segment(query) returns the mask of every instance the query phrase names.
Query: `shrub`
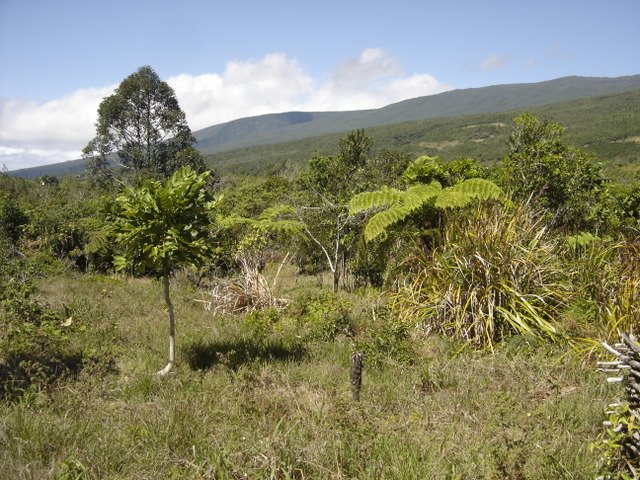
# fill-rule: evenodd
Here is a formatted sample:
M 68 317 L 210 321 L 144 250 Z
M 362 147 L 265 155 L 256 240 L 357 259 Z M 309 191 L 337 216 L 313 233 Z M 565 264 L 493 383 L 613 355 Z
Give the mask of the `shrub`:
M 353 321 L 351 317 L 351 303 L 346 300 L 340 298 L 334 293 L 329 292 L 318 295 L 303 298 L 281 310 L 274 308 L 266 308 L 252 311 L 244 318 L 242 326 L 251 339 L 261 344 L 273 340 L 292 342 L 325 341 L 333 340 L 337 336 L 341 334 L 353 336 Z
M 28 218 L 21 208 L 10 196 L 0 195 L 0 236 L 4 237 L 15 245 L 18 241 L 21 235 L 22 227 L 28 222 Z
M 444 230 L 443 244 L 429 252 L 419 250 L 416 256 L 418 266 L 395 296 L 392 306 L 402 320 L 421 325 L 425 332 L 437 332 L 482 346 L 492 347 L 495 342 L 513 334 L 536 335 L 556 340 L 561 337 L 560 329 L 554 320 L 569 298 L 569 291 L 562 283 L 565 278 L 557 257 L 557 245 L 549 235 L 540 217 L 524 206 L 508 208 L 497 205 L 487 206 L 477 205 L 446 219 Z
M 595 318 L 607 337 L 616 336 L 617 330 L 640 335 L 640 245 L 636 243 L 594 237 L 588 242 L 579 245 L 574 242 L 576 237 L 569 237 L 569 260 L 572 266 L 573 280 L 580 297 L 592 304 Z M 588 238 L 584 234 L 579 238 Z
M 357 348 L 363 351 L 367 363 L 372 365 L 377 366 L 390 359 L 404 363 L 412 363 L 415 357 L 410 344 L 409 339 L 410 329 L 408 325 L 390 316 L 384 314 L 373 318 L 371 322 L 363 327 L 357 342 Z
M 19 396 L 30 388 L 43 389 L 58 379 L 77 375 L 85 367 L 90 364 L 99 364 L 109 369 L 113 367 L 110 356 L 102 355 L 99 361 L 88 348 L 91 343 L 78 338 L 81 331 L 85 330 L 85 326 L 78 316 L 74 317 L 71 311 L 58 311 L 36 301 L 33 296 L 35 290 L 26 276 L 24 263 L 7 256 L 4 249 L 0 254 L 1 265 L 0 270 L 0 315 L 0 397 L 10 398 Z
M 588 227 L 598 227 L 602 222 L 602 204 L 606 190 L 607 180 L 603 177 L 601 168 L 586 151 L 568 144 L 564 139 L 565 128 L 556 122 L 541 121 L 530 114 L 522 114 L 514 119 L 514 130 L 509 138 L 509 152 L 504 161 L 503 184 L 517 199 L 529 199 L 539 208 L 543 208 L 548 212 L 549 220 L 554 227 L 572 230 Z
M 349 336 L 353 335 L 353 322 L 351 316 L 352 303 L 344 299 L 332 292 L 326 292 L 321 294 L 309 297 L 301 301 L 289 311 L 293 314 L 297 309 L 301 316 L 301 322 L 307 338 L 326 340 L 333 340 L 337 335 L 342 334 Z
M 61 314 L 39 304 L 31 297 L 33 290 L 28 283 L 12 278 L 3 280 L 4 287 L 0 297 L 0 317 L 3 327 L 0 333 L 0 393 L 6 396 L 14 396 L 30 386 L 42 387 L 59 377 L 78 369 L 82 356 L 64 349 L 69 338 L 64 330 L 64 320 Z
M 629 404 L 624 402 L 612 408 L 608 418 L 609 427 L 597 442 L 590 444 L 591 449 L 600 453 L 600 462 L 599 469 L 602 476 L 597 477 L 608 480 L 633 480 L 638 478 L 637 471 L 640 466 L 640 458 L 633 451 L 635 440 L 640 433 L 640 415 L 629 408 Z
M 255 310 L 249 313 L 243 320 L 243 327 L 252 339 L 262 342 L 269 336 L 273 335 L 275 325 L 282 319 L 279 311 L 274 308 L 264 308 L 266 309 Z

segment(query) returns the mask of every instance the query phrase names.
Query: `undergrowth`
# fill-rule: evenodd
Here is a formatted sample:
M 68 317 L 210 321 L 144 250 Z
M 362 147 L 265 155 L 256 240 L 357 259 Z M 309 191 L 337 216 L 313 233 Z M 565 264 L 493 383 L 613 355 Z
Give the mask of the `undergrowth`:
M 113 354 L 115 373 L 83 370 L 81 375 L 54 383 L 46 391 L 30 390 L 15 401 L 0 404 L 0 479 L 129 479 L 133 478 L 214 479 L 310 478 L 549 479 L 593 478 L 596 470 L 586 444 L 599 433 L 603 405 L 611 394 L 594 369 L 544 342 L 537 343 L 516 336 L 497 346 L 493 353 L 468 349 L 458 340 L 420 337 L 392 318 L 370 294 L 312 294 L 313 288 L 292 281 L 281 286 L 283 293 L 294 299 L 290 310 L 267 310 L 254 317 L 212 314 L 194 300 L 198 293 L 183 281 L 173 286 L 178 314 L 178 369 L 163 380 L 150 374 L 164 358 L 166 330 L 160 282 L 147 279 L 124 279 L 99 276 L 66 275 L 38 280 L 41 300 L 54 310 L 68 308 L 86 329 L 78 339 L 99 358 Z M 366 352 L 361 402 L 352 402 L 349 385 L 349 359 L 356 347 Z

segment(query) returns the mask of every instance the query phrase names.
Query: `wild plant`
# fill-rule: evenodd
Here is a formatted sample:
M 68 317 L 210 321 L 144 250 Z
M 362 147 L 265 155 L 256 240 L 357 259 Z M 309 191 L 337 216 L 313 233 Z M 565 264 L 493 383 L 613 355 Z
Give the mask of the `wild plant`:
M 617 332 L 636 334 L 640 333 L 640 245 L 629 241 L 614 241 L 610 239 L 594 237 L 587 241 L 575 242 L 575 237 L 568 237 L 569 257 L 574 278 L 573 282 L 580 296 L 592 302 L 598 326 L 604 328 L 604 335 L 608 338 L 617 336 Z M 581 239 L 587 238 L 582 234 Z
M 421 326 L 425 332 L 436 332 L 470 342 L 482 347 L 490 347 L 506 336 L 517 334 L 560 340 L 563 335 L 556 320 L 571 295 L 565 283 L 566 278 L 557 258 L 557 243 L 549 234 L 541 216 L 532 211 L 525 205 L 510 207 L 486 204 L 473 206 L 449 216 L 445 224 L 442 244 L 431 251 L 416 249 L 415 259 L 417 266 L 394 297 L 393 306 L 401 319 Z

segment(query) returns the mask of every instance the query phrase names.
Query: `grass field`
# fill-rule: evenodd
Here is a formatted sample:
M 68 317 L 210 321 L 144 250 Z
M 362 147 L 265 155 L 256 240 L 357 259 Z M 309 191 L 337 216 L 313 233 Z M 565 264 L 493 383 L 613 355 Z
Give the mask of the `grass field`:
M 40 279 L 40 299 L 55 308 L 67 306 L 82 334 L 77 339 L 85 350 L 113 358 L 112 369 L 83 369 L 76 379 L 61 380 L 52 387 L 0 405 L 0 479 L 348 479 L 593 479 L 596 460 L 587 445 L 602 431 L 603 408 L 616 394 L 591 362 L 564 355 L 560 347 L 532 346 L 516 336 L 492 352 L 467 349 L 449 340 L 411 335 L 403 347 L 411 357 L 381 353 L 373 360 L 366 355 L 361 402 L 351 400 L 348 369 L 355 339 L 340 334 L 332 340 L 304 340 L 289 334 L 257 338 L 248 331 L 243 317 L 215 315 L 196 300 L 209 297 L 179 277 L 172 288 L 178 321 L 178 369 L 163 379 L 151 374 L 166 364 L 167 329 L 161 285 L 158 281 L 75 274 Z M 288 273 L 280 294 L 294 299 L 318 288 L 315 279 Z M 373 295 L 344 294 L 360 324 L 366 325 Z

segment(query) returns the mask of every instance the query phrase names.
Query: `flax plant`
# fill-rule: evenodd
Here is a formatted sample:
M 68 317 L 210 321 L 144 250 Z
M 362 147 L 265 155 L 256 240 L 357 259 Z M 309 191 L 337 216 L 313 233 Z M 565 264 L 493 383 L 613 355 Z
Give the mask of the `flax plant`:
M 595 308 L 596 322 L 599 328 L 603 328 L 606 338 L 617 338 L 618 332 L 640 334 L 640 244 L 626 241 L 615 241 L 595 237 L 585 244 L 576 244 L 570 241 L 575 237 L 569 238 L 571 260 L 574 266 L 574 282 L 582 298 L 590 300 Z
M 556 320 L 571 295 L 564 282 L 565 274 L 559 264 L 556 244 L 545 227 L 541 215 L 537 215 L 526 206 L 508 207 L 497 205 L 477 205 L 450 216 L 445 223 L 443 243 L 431 251 L 417 250 L 417 267 L 394 297 L 393 305 L 402 321 L 418 323 L 426 332 L 436 332 L 463 340 L 479 346 L 492 348 L 496 342 L 512 334 L 541 337 L 557 341 L 564 337 Z

